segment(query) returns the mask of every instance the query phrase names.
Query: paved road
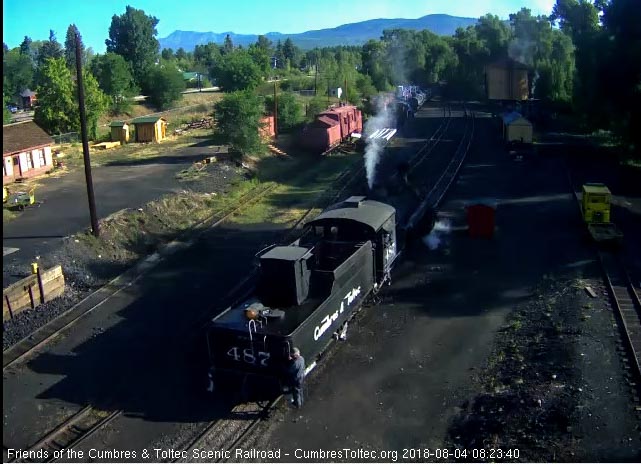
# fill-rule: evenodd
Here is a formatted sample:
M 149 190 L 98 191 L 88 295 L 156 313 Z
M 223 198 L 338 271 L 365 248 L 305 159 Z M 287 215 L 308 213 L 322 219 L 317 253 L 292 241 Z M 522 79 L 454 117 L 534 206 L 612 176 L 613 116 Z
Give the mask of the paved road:
M 3 248 L 17 248 L 18 250 L 6 256 L 3 262 L 3 287 L 15 280 L 7 269 L 23 269 L 37 256 L 43 255 L 60 245 L 62 238 L 90 227 L 90 223 L 84 171 L 79 169 L 69 174 L 58 178 L 44 178 L 40 181 L 41 185 L 36 190 L 36 200 L 44 202 L 40 207 L 27 209 L 15 219 L 3 225 Z M 156 161 L 126 165 L 100 166 L 92 168 L 97 211 L 99 218 L 103 218 L 121 209 L 138 207 L 167 193 L 182 190 L 181 183 L 174 177 L 176 173 L 202 157 L 204 147 L 188 147 L 168 153 Z

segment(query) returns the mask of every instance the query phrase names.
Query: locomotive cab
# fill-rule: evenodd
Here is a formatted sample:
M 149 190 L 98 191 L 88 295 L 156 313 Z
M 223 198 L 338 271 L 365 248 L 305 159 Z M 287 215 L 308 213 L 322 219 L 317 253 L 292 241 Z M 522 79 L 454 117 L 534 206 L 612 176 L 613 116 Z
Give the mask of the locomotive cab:
M 313 366 L 316 359 L 347 323 L 370 292 L 378 290 L 383 283 L 389 279 L 391 268 L 397 255 L 396 244 L 395 210 L 391 206 L 359 197 L 351 197 L 345 201 L 329 208 L 307 224 L 303 236 L 289 246 L 276 246 L 260 255 L 259 281 L 253 296 L 242 304 L 228 308 L 210 322 L 207 335 L 210 359 L 214 372 L 227 376 L 241 376 L 244 385 L 248 378 L 260 377 L 259 387 L 264 391 L 270 382 L 265 382 L 266 377 L 279 383 L 287 369 L 289 352 L 294 346 L 298 347 L 309 364 Z

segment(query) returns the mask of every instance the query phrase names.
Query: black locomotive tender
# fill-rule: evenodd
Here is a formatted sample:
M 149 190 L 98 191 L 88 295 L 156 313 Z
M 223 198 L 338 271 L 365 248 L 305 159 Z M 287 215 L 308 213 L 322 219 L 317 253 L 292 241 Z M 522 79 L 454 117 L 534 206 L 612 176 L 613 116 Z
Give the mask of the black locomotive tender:
M 207 331 L 207 341 L 211 365 L 210 376 L 210 390 L 221 381 L 242 380 L 245 386 L 248 380 L 260 380 L 261 386 L 277 386 L 288 363 L 288 356 L 294 346 L 299 347 L 308 362 L 307 373 L 316 365 L 315 360 L 342 331 L 351 317 L 370 293 L 378 291 L 385 282 L 389 280 L 391 268 L 398 255 L 395 218 L 395 209 L 391 206 L 359 196 L 354 196 L 329 208 L 307 224 L 301 238 L 287 246 L 272 246 L 260 253 L 259 281 L 254 295 L 242 304 L 228 308 L 212 320 Z

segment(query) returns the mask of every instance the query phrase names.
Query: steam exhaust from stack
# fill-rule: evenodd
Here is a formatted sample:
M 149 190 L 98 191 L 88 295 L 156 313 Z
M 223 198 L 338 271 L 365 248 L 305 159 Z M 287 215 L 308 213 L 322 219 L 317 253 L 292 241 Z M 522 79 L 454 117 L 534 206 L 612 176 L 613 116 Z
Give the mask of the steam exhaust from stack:
M 422 242 L 431 250 L 437 250 L 442 244 L 446 235 L 451 231 L 451 225 L 449 221 L 445 220 L 440 220 L 435 223 L 433 228 L 431 232 L 423 237 Z
M 367 120 L 364 127 L 365 143 L 364 164 L 365 162 L 366 175 L 369 189 L 372 190 L 376 177 L 376 169 L 378 165 L 385 146 L 391 137 L 372 137 L 373 135 L 378 134 L 384 130 L 390 128 L 395 127 L 395 119 L 394 109 L 395 105 L 387 105 L 383 98 L 377 100 L 376 115 Z

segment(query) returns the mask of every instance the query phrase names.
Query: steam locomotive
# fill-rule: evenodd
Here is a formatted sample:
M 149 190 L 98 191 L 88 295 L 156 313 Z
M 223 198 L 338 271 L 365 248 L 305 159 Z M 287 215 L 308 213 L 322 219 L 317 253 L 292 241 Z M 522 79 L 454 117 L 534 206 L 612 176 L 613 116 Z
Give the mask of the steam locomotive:
M 390 277 L 391 268 L 398 256 L 397 245 L 395 209 L 387 204 L 367 199 L 363 196 L 354 196 L 330 207 L 313 220 L 307 223 L 301 238 L 287 246 L 273 246 L 259 253 L 259 280 L 253 296 L 239 305 L 229 307 L 211 321 L 207 329 L 207 341 L 210 363 L 210 390 L 222 383 L 242 381 L 244 385 L 258 379 L 263 390 L 269 385 L 280 388 L 280 382 L 288 364 L 288 358 L 293 346 L 298 347 L 308 363 L 307 372 L 314 368 L 316 360 L 334 339 L 339 338 L 351 317 L 370 293 L 378 291 Z

